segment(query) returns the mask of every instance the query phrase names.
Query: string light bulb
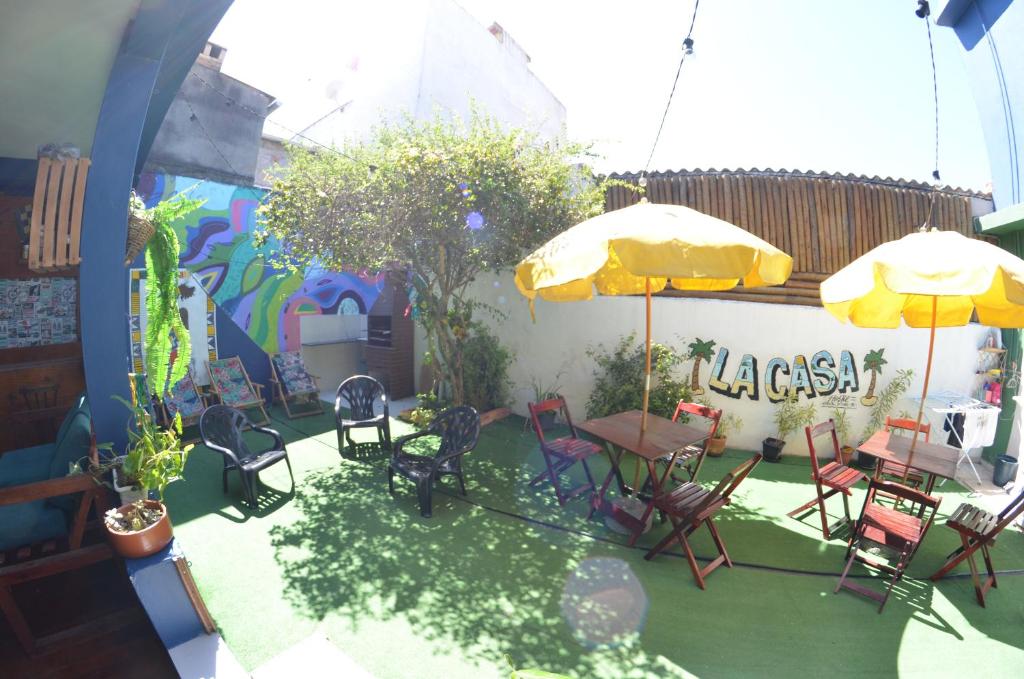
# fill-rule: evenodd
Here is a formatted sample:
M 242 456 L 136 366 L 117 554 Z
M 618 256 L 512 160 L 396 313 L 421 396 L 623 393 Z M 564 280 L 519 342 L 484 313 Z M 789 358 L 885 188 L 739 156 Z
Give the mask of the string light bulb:
M 683 42 L 683 51 L 686 56 L 693 56 L 694 52 L 693 48 L 694 42 L 691 37 L 686 37 Z

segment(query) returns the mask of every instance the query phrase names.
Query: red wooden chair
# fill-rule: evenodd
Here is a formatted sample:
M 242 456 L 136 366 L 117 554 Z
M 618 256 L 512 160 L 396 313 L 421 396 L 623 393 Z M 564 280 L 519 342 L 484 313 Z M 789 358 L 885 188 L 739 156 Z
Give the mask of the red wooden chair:
M 673 525 L 673 530 L 645 554 L 645 560 L 650 560 L 676 540 L 680 544 L 699 587 L 705 590 L 705 578 L 722 563 L 731 568 L 732 564 L 724 544 L 712 519 L 719 510 L 730 503 L 732 493 L 762 459 L 762 454 L 757 454 L 727 474 L 713 490 L 708 490 L 693 482 L 686 482 L 655 498 L 654 506 L 669 517 Z M 703 568 L 699 566 L 687 538 L 703 524 L 707 526 L 719 555 Z
M 703 405 L 680 400 L 672 418 L 673 423 L 677 421 L 682 413 L 702 418 L 708 422 L 708 436 L 699 443 L 688 446 L 676 454 L 674 467 L 681 467 L 686 470 L 690 481 L 696 481 L 701 467 L 707 454 L 709 443 L 716 433 L 722 416 L 722 410 Z M 672 455 L 668 454 L 659 459 L 661 463 L 669 464 L 672 460 Z M 672 474 L 672 478 L 677 482 L 684 481 Z
M 790 517 L 802 516 L 817 504 L 822 526 L 823 535 L 826 540 L 830 539 L 832 532 L 841 526 L 852 522 L 849 506 L 849 499 L 852 487 L 867 476 L 863 473 L 842 464 L 839 443 L 833 419 L 805 428 L 811 465 L 811 478 L 816 488 L 816 497 L 787 514 Z M 831 525 L 828 522 L 825 505 L 825 500 L 837 494 L 841 495 L 844 507 L 844 518 Z M 833 460 L 820 467 L 814 443 L 815 439 L 829 433 L 832 444 Z
M 998 534 L 1024 512 L 1024 490 L 1011 503 L 998 514 L 992 514 L 966 503 L 960 505 L 947 520 L 947 526 L 957 531 L 960 535 L 962 545 L 949 555 L 945 564 L 929 578 L 933 581 L 938 581 L 966 559 L 970 569 L 979 604 L 985 608 L 985 595 L 990 587 L 997 587 L 995 571 L 992 564 L 989 547 L 994 544 Z M 988 572 L 985 581 L 981 581 L 973 554 L 980 549 Z
M 594 492 L 596 487 L 586 459 L 601 453 L 601 448 L 595 443 L 579 438 L 577 431 L 573 425 L 565 399 L 561 396 L 534 404 L 529 402 L 528 407 L 533 427 L 538 438 L 547 469 L 532 480 L 529 485 L 534 486 L 547 478 L 552 482 L 560 506 L 564 506 L 566 501 L 584 492 Z M 547 412 L 561 412 L 567 423 L 570 435 L 552 440 L 546 440 L 538 415 Z M 588 482 L 567 490 L 563 490 L 559 476 L 578 463 L 581 463 Z
M 868 597 L 880 603 L 878 611 L 882 612 L 894 585 L 900 580 L 934 520 L 941 498 L 933 497 L 915 489 L 892 482 L 871 478 L 868 492 L 856 530 L 847 549 L 847 561 L 835 590 L 835 594 L 844 588 Z M 849 571 L 855 560 L 893 576 L 883 594 L 855 582 L 848 581 Z M 912 504 L 921 505 L 922 516 L 912 515 L 875 503 L 876 495 L 883 492 Z M 895 558 L 885 562 L 861 553 L 868 543 L 895 551 Z
M 924 481 L 923 474 L 911 469 L 904 480 L 904 475 L 907 471 L 907 466 L 898 462 L 883 460 L 876 470 L 876 477 L 897 479 L 900 484 L 920 489 Z M 916 425 L 916 420 L 908 418 L 898 418 L 886 417 L 885 424 L 885 430 L 891 433 L 896 433 L 913 436 Z M 931 428 L 931 424 L 922 422 L 920 426 L 920 435 L 923 435 L 925 443 L 929 441 Z

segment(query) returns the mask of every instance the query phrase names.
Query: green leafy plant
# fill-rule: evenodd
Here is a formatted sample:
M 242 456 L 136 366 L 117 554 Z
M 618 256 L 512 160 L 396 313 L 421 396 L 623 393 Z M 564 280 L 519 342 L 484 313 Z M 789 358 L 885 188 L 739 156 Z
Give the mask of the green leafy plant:
M 913 370 L 898 370 L 893 378 L 878 394 L 869 412 L 869 417 L 861 438 L 865 441 L 875 432 L 882 428 L 886 417 L 891 415 L 898 401 L 909 388 L 914 374 Z
M 465 402 L 477 409 L 481 413 L 507 405 L 511 389 L 508 370 L 512 362 L 512 355 L 483 324 L 475 323 L 471 326 L 470 335 L 464 340 L 462 348 L 462 365 Z
M 162 501 L 165 488 L 169 483 L 182 477 L 187 459 L 194 444 L 181 445 L 182 426 L 180 414 L 176 414 L 171 428 L 164 428 L 157 425 L 148 410 L 140 403 L 133 404 L 119 397 L 114 396 L 133 412 L 133 426 L 128 429 L 129 442 L 127 452 L 121 463 L 121 471 L 145 492 L 156 491 Z
M 530 388 L 533 394 L 533 403 L 538 403 L 545 400 L 557 397 L 562 387 L 560 381 L 565 372 L 560 370 L 552 377 L 551 381 L 546 381 L 542 378 L 537 376 L 531 376 L 530 381 Z
M 293 271 L 315 264 L 328 269 L 367 269 L 375 272 L 393 264 L 408 270 L 415 293 L 414 312 L 426 335 L 426 349 L 434 356 L 434 367 L 455 405 L 465 403 L 463 340 L 471 328 L 472 303 L 466 288 L 485 271 L 511 266 L 529 251 L 563 230 L 604 210 L 604 188 L 618 180 L 597 179 L 578 162 L 588 149 L 575 143 L 546 143 L 531 132 L 511 128 L 476 110 L 465 120 L 439 112 L 432 120 L 420 121 L 412 118 L 379 127 L 368 140 L 347 145 L 341 154 L 291 147 L 289 165 L 282 168 L 260 213 L 259 240 L 276 239 L 283 254 L 277 264 Z
M 801 406 L 799 402 L 799 396 L 795 393 L 790 393 L 784 400 L 777 404 L 773 417 L 776 429 L 776 438 L 782 441 L 786 441 L 788 437 L 798 430 L 814 422 L 816 414 L 816 405 L 811 402 Z
M 417 394 L 418 405 L 409 413 L 408 417 L 410 422 L 419 428 L 424 428 L 442 411 L 451 404 L 445 399 L 432 392 L 426 392 Z
M 133 196 L 130 209 L 141 212 L 153 223 L 155 233 L 147 244 L 145 252 L 146 272 L 146 309 L 145 364 L 153 392 L 161 396 L 184 376 L 191 359 L 191 341 L 178 307 L 178 269 L 180 245 L 172 223 L 199 208 L 206 201 L 187 198 L 184 192 L 170 199 L 162 201 L 147 211 L 139 198 Z M 177 349 L 172 362 L 172 352 L 176 343 Z
M 732 413 L 723 413 L 716 431 L 715 438 L 725 438 L 734 433 L 737 433 L 742 430 L 743 422 L 740 417 Z
M 588 348 L 586 354 L 596 362 L 595 376 L 596 382 L 587 402 L 587 418 L 594 418 L 641 408 L 644 383 L 645 351 L 643 344 L 637 343 L 635 334 L 623 336 L 613 348 L 607 349 L 602 345 Z M 665 417 L 672 417 L 680 400 L 690 400 L 689 384 L 675 376 L 675 370 L 685 359 L 666 345 L 652 344 L 652 375 L 654 382 L 650 391 L 649 412 Z
M 846 409 L 836 408 L 831 411 L 832 417 L 840 446 L 846 446 L 850 444 L 851 425 L 849 419 L 848 411 Z

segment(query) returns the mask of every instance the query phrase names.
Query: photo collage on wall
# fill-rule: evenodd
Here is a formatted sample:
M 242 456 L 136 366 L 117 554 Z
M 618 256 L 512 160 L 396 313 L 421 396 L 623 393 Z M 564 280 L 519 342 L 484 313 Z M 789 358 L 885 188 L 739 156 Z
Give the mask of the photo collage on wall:
M 77 280 L 73 278 L 35 278 L 31 279 L 0 279 L 0 349 L 40 346 L 73 342 L 78 340 L 77 313 Z

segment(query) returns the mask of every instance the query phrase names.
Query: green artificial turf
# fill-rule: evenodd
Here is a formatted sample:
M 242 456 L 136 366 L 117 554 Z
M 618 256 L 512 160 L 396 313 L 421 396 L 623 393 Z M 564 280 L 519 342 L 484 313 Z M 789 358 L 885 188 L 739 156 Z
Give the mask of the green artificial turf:
M 842 540 L 823 541 L 816 513 L 797 521 L 785 513 L 815 496 L 806 460 L 759 465 L 716 522 L 736 567 L 711 573 L 705 592 L 698 589 L 678 549 L 646 563 L 642 554 L 668 527 L 657 523 L 634 549 L 596 518 L 587 521 L 583 498 L 559 508 L 549 485 L 527 486 L 543 465 L 533 434 L 515 417 L 486 426 L 477 449 L 465 460 L 469 498 L 460 498 L 449 481 L 435 494 L 433 518 L 420 518 L 413 485 L 398 478 L 395 497 L 387 494 L 386 460 L 372 444 L 360 445 L 354 459 L 341 459 L 330 415 L 289 420 L 275 408 L 273 425 L 285 436 L 297 483 L 291 494 L 286 466 L 279 464 L 264 472 L 260 509 L 253 513 L 243 506 L 237 477 L 231 476 L 228 495 L 221 492 L 220 458 L 199 446 L 190 458 L 184 481 L 168 487 L 167 500 L 178 537 L 189 558 L 200 589 L 228 645 L 249 670 L 317 631 L 324 634 L 367 670 L 380 677 L 507 677 L 506 653 L 519 665 L 582 677 L 887 675 L 908 674 L 1017 676 L 1024 661 L 1024 576 L 1007 573 L 990 593 L 986 610 L 977 605 L 969 578 L 949 578 L 935 585 L 925 579 L 958 543 L 957 535 L 937 522 L 881 616 L 873 602 L 847 592 L 832 595 L 846 547 Z M 1007 529 L 992 553 L 999 570 L 1024 569 L 1024 535 Z M 707 458 L 700 479 L 712 483 L 749 455 L 732 450 L 720 459 Z M 966 496 L 964 489 L 949 482 L 942 488 L 943 512 L 951 512 Z M 700 557 L 714 554 L 703 530 L 693 541 Z M 609 465 L 602 459 L 593 466 L 600 482 Z M 356 440 L 375 440 L 373 431 L 361 431 Z M 862 493 L 855 496 L 851 509 L 859 513 Z M 833 497 L 829 510 L 838 512 L 842 503 Z M 396 422 L 394 436 L 409 429 Z

